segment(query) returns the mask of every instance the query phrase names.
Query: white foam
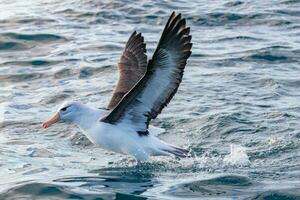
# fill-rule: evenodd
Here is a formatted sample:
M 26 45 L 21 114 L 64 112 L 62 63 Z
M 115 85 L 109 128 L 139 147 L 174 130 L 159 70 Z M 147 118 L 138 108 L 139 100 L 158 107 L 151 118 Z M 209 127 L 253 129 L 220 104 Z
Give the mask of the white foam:
M 230 146 L 231 150 L 230 154 L 225 156 L 223 160 L 224 162 L 225 163 L 229 165 L 240 166 L 246 166 L 250 165 L 250 161 L 248 156 L 246 152 L 246 148 L 239 145 L 237 145 L 231 144 Z

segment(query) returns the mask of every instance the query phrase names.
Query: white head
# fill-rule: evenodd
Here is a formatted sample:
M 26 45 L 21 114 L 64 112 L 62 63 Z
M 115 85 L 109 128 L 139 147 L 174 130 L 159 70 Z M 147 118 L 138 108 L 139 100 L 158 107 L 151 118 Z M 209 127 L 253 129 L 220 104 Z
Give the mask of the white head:
M 80 102 L 76 102 L 74 101 L 72 102 L 66 102 L 60 106 L 60 107 L 55 115 L 47 121 L 42 124 L 43 129 L 44 128 L 47 128 L 53 124 L 61 120 L 63 121 L 76 122 L 80 117 L 82 113 L 86 108 L 85 108 L 86 106 Z

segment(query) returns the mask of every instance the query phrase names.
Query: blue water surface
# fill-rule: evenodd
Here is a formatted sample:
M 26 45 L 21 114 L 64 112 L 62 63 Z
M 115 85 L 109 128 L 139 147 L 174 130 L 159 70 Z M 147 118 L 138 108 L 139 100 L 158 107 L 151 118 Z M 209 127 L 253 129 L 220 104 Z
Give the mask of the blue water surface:
M 0 189 L 0 199 L 163 199 L 167 200 L 186 199 L 242 199 L 291 200 L 300 199 L 300 8 L 300 2 L 296 0 L 279 0 L 269 1 L 251 0 L 239 1 L 177 0 L 173 1 L 93 0 L 47 0 L 22 0 L 14 1 L 2 0 L 0 4 Z M 172 102 L 152 124 L 167 130 L 158 136 L 166 141 L 191 150 L 192 157 L 179 160 L 174 158 L 154 158 L 141 166 L 137 166 L 132 158 L 103 150 L 91 144 L 74 125 L 59 123 L 44 131 L 40 124 L 49 117 L 62 102 L 76 99 L 95 107 L 105 107 L 118 78 L 117 63 L 127 39 L 134 30 L 144 34 L 150 59 L 164 26 L 172 10 L 183 14 L 192 30 L 193 53 L 188 62 L 182 83 Z

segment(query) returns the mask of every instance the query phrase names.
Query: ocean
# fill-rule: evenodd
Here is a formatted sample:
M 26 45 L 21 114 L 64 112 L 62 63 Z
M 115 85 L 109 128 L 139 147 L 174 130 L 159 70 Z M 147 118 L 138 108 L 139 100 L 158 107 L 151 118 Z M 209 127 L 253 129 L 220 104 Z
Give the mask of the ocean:
M 300 199 L 300 0 L 249 1 L 163 0 L 156 1 L 110 0 L 46 0 L 20 0 L 16 1 L 0 0 L 0 195 L 0 199 L 96 199 L 139 200 L 147 199 L 170 200 L 182 199 L 237 200 L 241 199 L 288 200 Z M 182 159 L 161 157 L 153 158 L 139 167 L 133 158 L 104 150 L 90 143 L 77 127 L 71 124 L 58 123 L 45 130 L 41 128 L 41 123 L 50 117 L 64 101 L 77 100 L 98 108 L 107 106 L 118 77 L 117 64 L 126 42 L 133 31 L 142 32 L 147 46 L 147 56 L 151 58 L 166 22 L 172 11 L 182 14 L 191 30 L 193 46 L 179 90 L 171 102 L 151 124 L 166 130 L 157 136 L 165 141 L 190 150 L 191 157 Z

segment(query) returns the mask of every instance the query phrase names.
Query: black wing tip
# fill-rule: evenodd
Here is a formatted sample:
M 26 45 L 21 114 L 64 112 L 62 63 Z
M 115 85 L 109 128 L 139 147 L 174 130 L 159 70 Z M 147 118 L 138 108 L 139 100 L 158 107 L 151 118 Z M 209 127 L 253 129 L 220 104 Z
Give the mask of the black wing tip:
M 190 27 L 187 27 L 186 23 L 186 19 L 184 17 L 183 18 L 181 13 L 176 14 L 175 11 L 173 11 L 169 18 L 167 23 L 166 24 L 164 29 L 159 43 L 161 44 L 163 43 L 167 43 L 173 40 L 180 40 L 182 37 L 191 35 L 190 34 Z
M 136 51 L 137 49 L 142 50 L 141 52 L 145 53 L 147 52 L 146 47 L 146 43 L 144 41 L 144 37 L 143 37 L 141 32 L 137 32 L 135 29 L 129 38 L 125 46 L 125 49 L 132 49 L 132 51 Z
M 170 16 L 169 19 L 170 22 L 172 18 L 174 18 L 175 15 L 176 17 L 176 13 L 177 12 L 173 11 Z
M 137 32 L 135 29 L 130 36 L 127 43 L 128 43 L 133 40 L 137 38 L 141 38 L 139 37 L 143 38 L 142 33 L 141 32 Z
M 170 16 L 170 18 L 176 16 L 180 15 L 181 17 L 181 15 L 180 11 L 177 15 L 176 12 L 177 11 L 173 10 Z

